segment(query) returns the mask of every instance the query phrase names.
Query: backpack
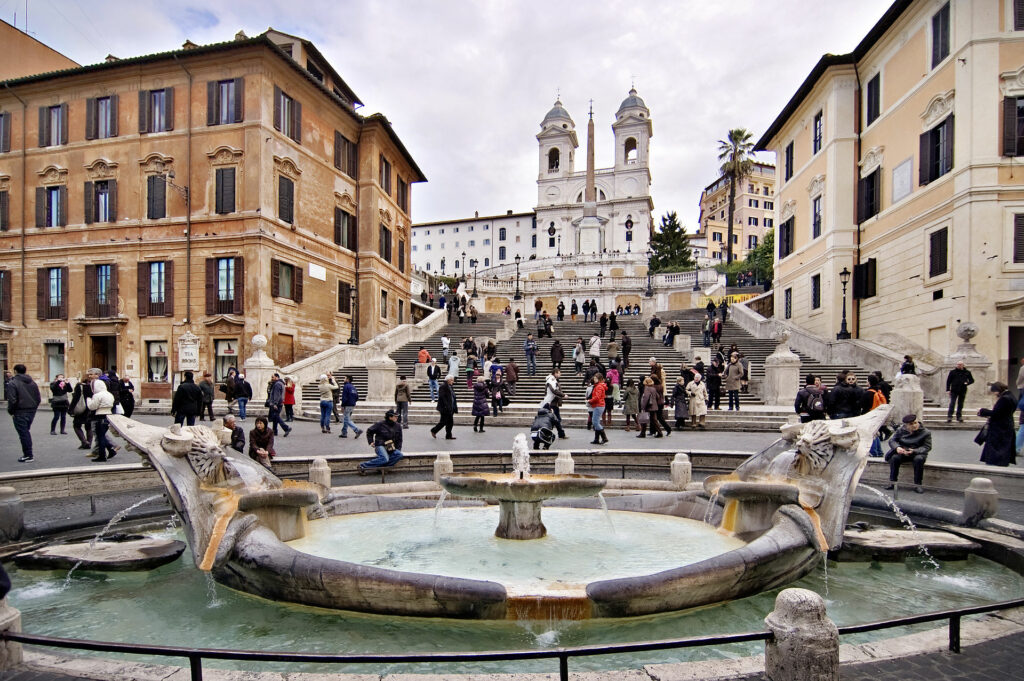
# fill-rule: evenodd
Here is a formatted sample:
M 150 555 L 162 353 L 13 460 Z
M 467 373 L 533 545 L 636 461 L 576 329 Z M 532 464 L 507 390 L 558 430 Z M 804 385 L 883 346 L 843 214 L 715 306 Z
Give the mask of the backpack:
M 873 410 L 879 406 L 887 404 L 887 400 L 881 390 L 869 389 L 868 392 L 872 393 L 872 401 L 871 410 Z
M 815 414 L 823 413 L 826 411 L 823 396 L 821 393 L 813 394 L 815 393 L 809 393 L 805 401 L 805 403 L 808 413 Z

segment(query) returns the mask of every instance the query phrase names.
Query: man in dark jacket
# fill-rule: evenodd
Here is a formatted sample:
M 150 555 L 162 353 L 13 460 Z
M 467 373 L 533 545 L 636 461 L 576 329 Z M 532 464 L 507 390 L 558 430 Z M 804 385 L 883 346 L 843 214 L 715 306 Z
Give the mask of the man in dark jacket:
M 806 377 L 806 385 L 797 394 L 794 404 L 795 411 L 800 417 L 801 423 L 806 423 L 813 420 L 824 420 L 826 416 L 826 397 L 818 377 L 809 373 Z
M 38 387 L 28 374 L 25 365 L 17 363 L 14 367 L 14 375 L 6 386 L 6 391 L 8 403 L 7 408 L 12 417 L 14 427 L 18 434 L 22 450 L 22 456 L 17 461 L 27 463 L 34 461 L 33 446 L 30 429 L 41 399 Z
M 954 405 L 956 408 L 956 417 L 958 422 L 963 422 L 962 412 L 968 388 L 975 381 L 970 371 L 966 369 L 963 361 L 958 361 L 955 367 L 949 374 L 947 378 L 946 389 L 949 401 L 946 423 L 951 423 L 954 411 Z
M 268 421 L 272 425 L 275 436 L 277 436 L 279 427 L 285 431 L 283 437 L 287 437 L 291 433 L 291 428 L 284 423 L 280 416 L 283 405 L 285 390 L 284 382 L 280 377 L 276 372 L 268 389 L 268 397 L 267 404 L 269 412 Z
M 903 424 L 890 439 L 890 449 L 885 458 L 890 464 L 890 482 L 886 489 L 893 489 L 898 479 L 900 466 L 906 462 L 913 462 L 915 492 L 923 493 L 922 481 L 925 461 L 932 447 L 932 440 L 930 432 L 921 425 L 915 414 L 908 414 L 902 418 Z
M 632 348 L 632 339 L 624 329 L 622 332 L 621 346 L 622 362 L 622 367 L 623 371 L 629 367 L 629 358 Z
M 542 407 L 538 411 L 531 425 L 531 436 L 534 442 L 534 450 L 538 450 L 542 447 L 546 450 L 550 448 L 555 439 L 555 430 L 557 426 L 557 422 L 553 414 L 549 409 Z
M 183 380 L 176 390 L 172 400 L 171 414 L 178 425 L 185 424 L 189 426 L 195 425 L 196 418 L 201 411 L 203 402 L 202 390 L 194 382 L 194 377 L 192 371 L 185 371 L 183 375 Z
M 233 396 L 239 409 L 239 420 L 244 421 L 246 418 L 248 401 L 253 398 L 253 392 L 251 384 L 245 378 L 245 373 L 240 373 L 236 376 Z
M 401 451 L 403 434 L 401 425 L 398 421 L 398 414 L 393 410 L 389 409 L 385 414 L 385 418 L 367 429 L 367 441 L 374 449 L 376 454 L 375 458 L 359 464 L 360 474 L 364 474 L 367 469 L 389 467 L 394 465 L 404 457 Z
M 830 414 L 833 419 L 851 418 L 864 413 L 865 391 L 857 386 L 857 377 L 852 373 L 846 373 L 829 393 L 830 401 Z
M 347 438 L 347 431 L 350 427 L 356 436 L 361 435 L 363 431 L 356 426 L 352 420 L 352 415 L 359 398 L 357 389 L 353 383 L 353 377 L 348 374 L 342 387 L 341 402 L 343 413 L 342 431 L 339 438 Z
M 453 387 L 455 378 L 450 374 L 440 386 L 438 399 L 436 408 L 440 415 L 438 423 L 430 429 L 432 437 L 436 438 L 438 432 L 443 428 L 446 433 L 445 439 L 451 440 L 456 439 L 452 433 L 454 422 L 453 418 L 455 413 L 458 413 L 457 400 Z

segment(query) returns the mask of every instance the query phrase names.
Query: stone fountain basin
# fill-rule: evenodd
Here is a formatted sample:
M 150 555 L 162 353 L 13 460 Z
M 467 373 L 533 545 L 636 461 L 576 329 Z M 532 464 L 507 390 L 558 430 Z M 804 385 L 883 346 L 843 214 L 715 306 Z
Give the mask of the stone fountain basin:
M 519 502 L 536 502 L 555 497 L 585 497 L 597 495 L 605 486 L 606 480 L 597 476 L 578 474 L 549 475 L 541 474 L 531 474 L 528 478 L 514 479 L 511 474 L 471 473 L 441 475 L 440 483 L 447 492 L 456 496 Z

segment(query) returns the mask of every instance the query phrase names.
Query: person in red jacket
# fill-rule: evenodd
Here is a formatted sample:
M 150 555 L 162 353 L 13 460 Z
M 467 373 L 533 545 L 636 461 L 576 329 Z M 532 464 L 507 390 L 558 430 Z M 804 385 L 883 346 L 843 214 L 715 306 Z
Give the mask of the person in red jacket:
M 594 385 L 587 404 L 593 409 L 592 418 L 594 433 L 594 439 L 591 444 L 604 444 L 609 441 L 604 431 L 604 427 L 601 422 L 605 407 L 605 399 L 607 388 L 603 376 L 599 373 L 593 376 L 592 380 Z
M 294 422 L 294 407 L 296 403 L 295 392 L 296 386 L 291 377 L 285 377 L 285 384 L 283 404 L 285 408 L 286 417 L 285 421 L 290 422 Z

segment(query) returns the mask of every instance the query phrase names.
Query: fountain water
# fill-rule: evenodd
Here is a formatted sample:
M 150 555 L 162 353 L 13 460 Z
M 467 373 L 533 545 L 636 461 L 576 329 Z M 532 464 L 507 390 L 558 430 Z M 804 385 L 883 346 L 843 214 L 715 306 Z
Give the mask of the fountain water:
M 938 570 L 941 567 L 931 554 L 927 547 L 916 526 L 908 515 L 900 508 L 895 499 L 881 491 L 861 482 L 858 486 L 873 493 L 882 499 L 887 505 L 896 517 L 911 534 L 911 535 L 918 545 L 918 550 L 921 554 L 924 561 L 934 570 Z

